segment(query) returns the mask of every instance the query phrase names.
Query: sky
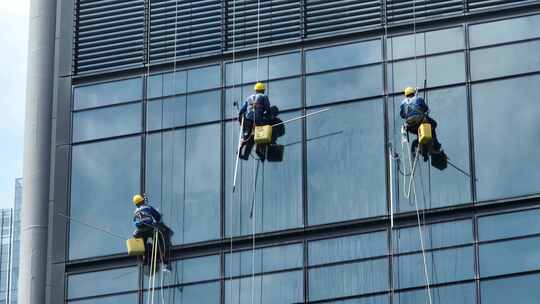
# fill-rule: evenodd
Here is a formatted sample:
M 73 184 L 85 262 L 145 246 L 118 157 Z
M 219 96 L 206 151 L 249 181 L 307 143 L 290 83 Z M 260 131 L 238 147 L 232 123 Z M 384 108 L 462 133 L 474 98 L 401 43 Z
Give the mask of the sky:
M 14 183 L 15 179 L 22 176 L 22 168 L 24 133 L 24 119 L 26 76 L 29 4 L 30 0 L 22 0 L 10 1 L 0 1 L 0 29 L 0 55 L 0 108 L 3 115 L 0 119 L 0 142 L 3 146 L 0 150 L 0 208 L 13 208 L 14 196 Z

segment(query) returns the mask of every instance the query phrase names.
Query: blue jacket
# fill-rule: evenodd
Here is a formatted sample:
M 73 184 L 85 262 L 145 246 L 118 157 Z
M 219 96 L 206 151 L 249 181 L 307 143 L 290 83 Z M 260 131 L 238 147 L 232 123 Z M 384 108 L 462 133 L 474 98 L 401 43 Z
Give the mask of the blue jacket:
M 156 227 L 160 223 L 161 219 L 161 215 L 156 209 L 149 205 L 143 204 L 135 210 L 134 215 L 133 222 L 137 228 L 148 227 Z
M 408 122 L 419 122 L 419 120 L 425 117 L 429 113 L 429 109 L 423 98 L 415 96 L 410 98 L 406 98 L 401 102 L 400 107 L 400 116 Z
M 240 115 L 244 115 L 245 118 L 253 121 L 257 124 L 265 123 L 264 120 L 264 115 L 270 112 L 270 102 L 268 98 L 265 94 L 256 93 L 248 97 L 244 102 L 240 110 Z

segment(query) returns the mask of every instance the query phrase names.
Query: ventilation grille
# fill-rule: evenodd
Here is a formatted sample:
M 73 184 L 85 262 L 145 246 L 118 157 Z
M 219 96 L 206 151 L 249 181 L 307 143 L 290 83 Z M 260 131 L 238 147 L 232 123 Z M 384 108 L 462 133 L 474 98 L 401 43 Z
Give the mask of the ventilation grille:
M 268 44 L 290 39 L 300 39 L 302 34 L 301 1 L 295 0 L 260 0 L 260 27 L 259 40 L 261 44 Z M 236 47 L 242 47 L 253 46 L 257 44 L 258 10 L 258 0 L 239 0 L 235 1 L 228 1 L 227 6 L 227 48 L 233 48 L 233 39 Z
M 310 1 L 308 0 L 306 5 L 307 35 L 310 36 L 321 34 L 355 30 L 382 24 L 382 4 L 380 0 L 373 1 L 349 0 L 322 0 Z
M 470 11 L 474 11 L 483 9 L 499 7 L 504 6 L 512 6 L 517 4 L 526 3 L 531 3 L 538 2 L 538 0 L 468 0 L 468 6 Z
M 76 9 L 76 16 L 74 62 L 74 74 L 126 67 L 143 65 L 144 57 L 144 15 L 145 9 L 144 0 L 79 0 Z
M 184 1 L 168 0 L 151 0 L 150 62 L 163 61 L 171 61 L 174 57 L 178 58 L 216 52 L 220 52 L 222 45 L 222 1 L 216 0 Z
M 413 0 L 415 1 L 407 0 L 387 0 L 387 7 L 388 21 L 389 23 L 402 22 L 410 22 L 414 20 L 414 18 L 419 19 L 438 17 L 448 15 L 462 14 L 465 8 L 465 4 L 463 0 Z

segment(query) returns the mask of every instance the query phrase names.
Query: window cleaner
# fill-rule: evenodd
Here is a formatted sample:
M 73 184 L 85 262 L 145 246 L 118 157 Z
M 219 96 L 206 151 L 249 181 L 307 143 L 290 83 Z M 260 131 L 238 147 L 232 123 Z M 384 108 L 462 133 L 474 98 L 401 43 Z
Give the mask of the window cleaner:
M 132 245 L 136 247 L 138 242 L 140 247 L 141 241 L 144 246 L 143 261 L 145 264 L 149 264 L 151 260 L 150 254 L 153 243 L 157 241 L 158 252 L 161 262 L 161 266 L 163 270 L 170 270 L 169 262 L 169 253 L 171 246 L 171 242 L 170 238 L 173 233 L 171 229 L 166 226 L 162 221 L 162 215 L 153 207 L 148 204 L 146 198 L 140 194 L 133 195 L 133 202 L 137 208 L 134 212 L 133 222 L 136 228 L 136 229 L 133 233 Z M 147 241 L 152 238 L 152 244 Z M 128 252 L 130 248 L 129 241 L 128 242 Z M 153 239 L 156 234 L 157 236 L 157 240 Z
M 431 165 L 440 170 L 444 170 L 447 166 L 447 158 L 436 135 L 437 122 L 429 116 L 429 108 L 422 97 L 418 96 L 416 88 L 408 87 L 404 91 L 405 98 L 400 105 L 400 116 L 405 120 L 404 127 L 407 133 L 412 133 L 418 136 L 411 145 L 411 155 L 415 155 L 417 149 L 419 146 L 419 151 L 426 162 L 431 155 Z
M 239 159 L 248 160 L 253 146 L 257 143 L 256 152 L 260 160 L 264 161 L 267 157 L 269 161 L 281 161 L 283 154 L 283 146 L 276 144 L 277 138 L 284 135 L 285 131 L 285 127 L 277 117 L 279 110 L 276 106 L 271 106 L 268 96 L 265 93 L 265 84 L 261 82 L 257 82 L 254 87 L 255 94 L 248 97 L 240 109 L 239 114 L 239 121 L 242 127 L 242 140 L 239 151 Z

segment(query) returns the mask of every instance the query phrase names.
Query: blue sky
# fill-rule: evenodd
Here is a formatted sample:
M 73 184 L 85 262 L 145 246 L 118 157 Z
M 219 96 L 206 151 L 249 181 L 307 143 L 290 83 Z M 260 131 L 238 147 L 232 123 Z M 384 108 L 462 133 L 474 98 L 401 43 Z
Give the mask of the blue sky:
M 26 78 L 29 0 L 18 0 L 16 1 L 0 1 L 0 28 L 4 29 L 0 33 L 0 87 L 1 91 L 0 98 L 0 108 L 3 115 L 0 119 L 0 142 L 3 146 L 0 150 L 0 208 L 9 208 L 13 206 L 14 194 L 14 179 L 22 176 L 22 167 L 24 128 L 24 113 Z

